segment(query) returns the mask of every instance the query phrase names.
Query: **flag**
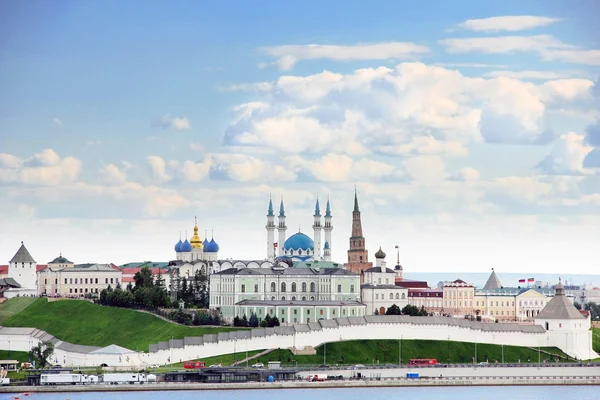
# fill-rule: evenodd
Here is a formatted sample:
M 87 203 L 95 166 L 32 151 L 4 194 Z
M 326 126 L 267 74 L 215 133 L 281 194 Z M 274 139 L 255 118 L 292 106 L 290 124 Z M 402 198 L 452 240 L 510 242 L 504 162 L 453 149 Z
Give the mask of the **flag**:
M 534 282 L 535 279 L 533 278 L 529 278 L 528 281 L 528 283 Z
M 518 283 L 519 282 L 520 283 L 524 283 L 527 281 L 524 279 L 519 279 Z

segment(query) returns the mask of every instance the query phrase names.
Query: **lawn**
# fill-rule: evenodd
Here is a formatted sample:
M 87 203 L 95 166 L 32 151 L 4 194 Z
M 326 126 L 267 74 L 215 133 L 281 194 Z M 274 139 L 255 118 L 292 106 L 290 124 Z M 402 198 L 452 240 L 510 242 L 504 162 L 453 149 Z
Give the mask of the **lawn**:
M 191 327 L 179 325 L 165 321 L 153 315 L 128 309 L 98 306 L 85 301 L 69 300 L 50 302 L 43 298 L 36 300 L 22 311 L 7 318 L 1 325 L 15 327 L 34 327 L 45 331 L 62 340 L 77 344 L 97 346 L 106 346 L 112 344 L 116 344 L 133 350 L 148 351 L 149 345 L 155 343 L 173 338 L 178 339 L 188 337 L 233 330 L 235 328 L 213 327 Z M 0 306 L 7 306 L 15 298 Z
M 3 325 L 4 321 L 10 317 L 14 315 L 19 313 L 32 304 L 36 299 L 32 297 L 17 297 L 10 299 L 0 305 L 0 325 Z
M 600 353 L 600 329 L 598 328 L 592 328 L 593 335 L 592 342 L 594 351 L 595 351 L 598 353 Z
M 393 340 L 365 340 L 361 341 L 349 341 L 330 343 L 326 345 L 326 358 L 325 363 L 330 365 L 341 364 L 351 365 L 358 364 L 397 364 L 399 359 L 399 341 Z M 402 361 L 405 365 L 410 358 L 436 358 L 438 362 L 445 363 L 449 358 L 451 363 L 472 363 L 475 353 L 475 344 L 464 342 L 421 340 L 402 340 Z M 516 363 L 519 359 L 523 364 L 529 360 L 533 362 L 538 362 L 538 352 L 524 347 L 477 344 L 477 362 L 488 360 L 491 364 L 495 360 L 502 361 L 502 351 L 504 355 L 504 363 Z M 268 361 L 282 361 L 282 364 L 315 365 L 320 365 L 324 363 L 325 346 L 318 346 L 316 355 L 294 356 L 288 349 L 279 349 L 252 361 L 267 364 Z M 564 353 L 556 348 L 542 348 L 540 350 L 565 357 Z M 543 361 L 550 356 L 541 352 L 541 360 Z
M 192 360 L 195 361 L 204 361 L 207 367 L 211 365 L 217 364 L 221 364 L 223 366 L 230 366 L 233 362 L 242 360 L 260 353 L 265 350 L 256 350 L 254 351 L 248 351 L 247 353 L 244 351 L 238 353 L 232 354 L 234 353 L 210 357 L 199 359 L 201 360 Z M 183 369 L 183 362 L 180 363 L 170 364 L 155 370 L 155 371 L 160 372 L 168 372 L 174 370 L 179 370 Z M 248 361 L 249 366 L 259 361 L 253 359 Z M 243 366 L 247 365 L 244 362 Z

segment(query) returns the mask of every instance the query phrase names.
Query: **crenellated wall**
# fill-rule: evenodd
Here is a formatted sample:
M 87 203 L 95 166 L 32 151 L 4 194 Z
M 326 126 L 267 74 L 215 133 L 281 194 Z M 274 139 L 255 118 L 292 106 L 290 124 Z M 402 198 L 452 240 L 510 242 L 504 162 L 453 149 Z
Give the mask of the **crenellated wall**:
M 60 341 L 41 331 L 29 328 L 0 328 L 0 348 L 7 351 L 9 343 L 12 350 L 28 351 L 31 346 L 49 338 L 56 342 L 56 363 L 63 365 L 97 366 L 104 363 L 110 366 L 142 366 L 154 364 L 167 364 L 219 355 L 267 349 L 286 348 L 307 349 L 316 347 L 322 344 L 349 340 L 412 339 L 471 342 L 531 347 L 556 346 L 572 357 L 586 359 L 599 357 L 591 349 L 591 332 L 546 331 L 542 325 L 530 325 L 482 323 L 443 317 L 367 316 L 314 322 L 299 325 L 226 332 L 182 339 L 176 339 L 150 345 L 150 353 L 134 352 L 123 354 L 92 354 L 100 349 L 96 347 L 74 345 Z

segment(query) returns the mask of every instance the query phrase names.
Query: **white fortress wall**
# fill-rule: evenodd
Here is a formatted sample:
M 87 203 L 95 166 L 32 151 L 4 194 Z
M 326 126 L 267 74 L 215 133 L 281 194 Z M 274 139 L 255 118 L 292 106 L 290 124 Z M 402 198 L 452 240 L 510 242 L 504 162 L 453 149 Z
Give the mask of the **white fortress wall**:
M 247 351 L 295 347 L 300 350 L 307 346 L 316 347 L 322 344 L 350 340 L 374 340 L 378 339 L 401 340 L 413 340 L 417 339 L 467 342 L 530 347 L 558 347 L 573 358 L 586 359 L 599 357 L 591 349 L 591 332 L 582 330 L 565 332 L 547 331 L 540 325 L 530 325 L 482 323 L 443 317 L 372 316 L 319 321 L 298 325 L 225 332 L 181 339 L 175 339 L 150 345 L 150 353 L 134 352 L 123 354 L 93 354 L 97 347 L 76 345 L 61 341 L 42 331 L 30 328 L 0 328 L 0 348 L 4 350 L 26 351 L 44 340 L 52 340 L 55 344 L 55 363 L 67 366 L 97 366 L 104 363 L 110 366 L 143 366 L 153 364 L 166 364 L 195 359 L 200 359 L 225 354 L 237 353 L 241 356 Z

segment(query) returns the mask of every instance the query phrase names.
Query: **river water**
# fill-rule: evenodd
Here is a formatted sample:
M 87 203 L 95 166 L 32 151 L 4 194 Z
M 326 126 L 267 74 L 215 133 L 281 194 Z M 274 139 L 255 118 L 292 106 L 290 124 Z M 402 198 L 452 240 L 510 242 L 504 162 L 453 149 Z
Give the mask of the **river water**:
M 32 393 L 27 397 L 16 394 L 0 394 L 0 399 L 13 399 L 17 396 L 21 399 L 42 400 L 160 400 L 261 400 L 310 400 L 314 396 L 326 400 L 393 400 L 402 399 L 463 400 L 504 400 L 508 399 L 521 400 L 600 400 L 600 386 L 525 386 L 505 387 L 483 386 L 481 387 L 460 387 L 380 388 L 314 389 L 239 390 L 195 391 L 126 392 L 68 393 Z

